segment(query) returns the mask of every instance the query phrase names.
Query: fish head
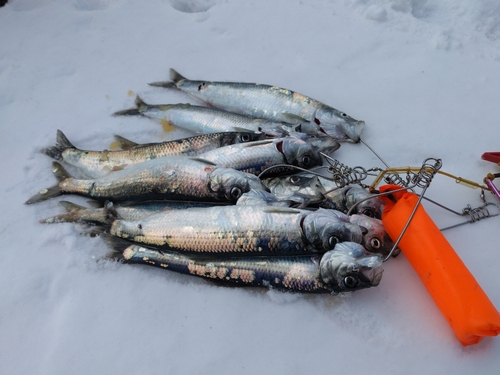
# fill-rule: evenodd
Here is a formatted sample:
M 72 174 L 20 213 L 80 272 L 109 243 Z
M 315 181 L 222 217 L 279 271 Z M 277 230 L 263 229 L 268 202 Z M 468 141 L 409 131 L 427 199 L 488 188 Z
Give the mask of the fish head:
M 309 144 L 319 152 L 328 155 L 330 155 L 340 148 L 341 145 L 338 141 L 331 137 L 322 133 L 318 134 L 320 135 L 314 137 L 308 136 L 303 140 Z
M 326 105 L 317 109 L 314 116 L 315 116 L 314 121 L 318 126 L 320 131 L 340 141 L 347 141 L 355 143 L 359 143 L 361 139 L 361 134 L 366 122 L 362 121 L 356 120 L 345 113 Z
M 277 196 L 289 196 L 296 193 L 320 201 L 323 197 L 317 176 L 291 175 L 293 176 L 277 177 L 266 179 L 262 182 L 270 189 L 270 191 Z
M 287 163 L 293 165 L 298 166 L 302 168 L 309 169 L 313 167 L 322 165 L 323 161 L 316 147 L 314 147 L 310 144 L 304 141 L 294 137 L 286 137 L 276 142 L 276 147 L 284 156 Z
M 319 184 L 317 176 L 291 175 L 293 176 L 283 176 L 265 179 L 263 180 L 263 184 L 270 189 L 271 192 L 280 200 L 287 200 L 291 203 L 297 204 L 301 207 L 306 207 L 311 204 L 321 202 L 324 198 L 324 197 L 321 191 L 321 185 Z
M 337 244 L 343 242 L 352 242 L 361 243 L 363 239 L 363 234 L 366 230 L 355 224 L 350 223 L 347 216 L 339 212 L 333 210 L 319 209 L 305 216 L 301 223 L 302 230 L 308 242 L 312 244 L 319 251 L 326 251 L 334 249 Z
M 267 190 L 258 177 L 254 175 L 229 168 L 216 167 L 210 174 L 209 179 L 209 189 L 216 194 L 219 199 L 232 202 L 236 202 L 241 196 L 243 194 L 253 189 L 260 190 Z
M 383 260 L 381 255 L 369 253 L 363 246 L 357 243 L 349 242 L 344 242 L 336 245 L 334 249 L 327 252 L 322 256 L 320 263 L 320 273 L 322 281 L 333 291 L 338 292 L 348 292 L 378 286 L 381 280 L 383 271 L 382 265 Z
M 394 243 L 385 230 L 381 220 L 363 215 L 354 214 L 350 216 L 350 222 L 367 229 L 367 232 L 363 235 L 363 239 L 362 243 L 366 250 L 373 253 L 382 254 L 384 257 L 388 255 L 394 245 Z M 396 256 L 400 251 L 399 249 L 395 249 L 392 256 Z
M 348 209 L 355 205 L 357 203 L 361 201 L 355 208 L 354 213 L 376 218 L 381 219 L 384 208 L 384 204 L 381 200 L 376 197 L 370 198 L 372 195 L 366 190 L 359 186 L 351 186 L 346 192 L 345 198 L 346 200 L 346 205 Z

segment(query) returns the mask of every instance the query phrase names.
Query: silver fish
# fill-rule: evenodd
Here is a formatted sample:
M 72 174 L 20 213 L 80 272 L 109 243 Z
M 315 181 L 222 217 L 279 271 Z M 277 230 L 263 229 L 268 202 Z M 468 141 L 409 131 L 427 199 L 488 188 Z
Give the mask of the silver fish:
M 266 189 L 256 176 L 228 168 L 219 167 L 207 161 L 183 156 L 170 156 L 147 161 L 96 179 L 77 179 L 70 176 L 59 163 L 53 161 L 53 171 L 60 184 L 47 189 L 43 189 L 37 194 L 28 200 L 25 204 L 31 204 L 46 200 L 64 194 L 77 194 L 101 200 L 122 201 L 138 200 L 142 201 L 163 199 L 204 201 L 211 202 L 235 202 L 243 193 L 252 189 Z
M 256 257 L 224 258 L 213 256 L 209 258 L 177 253 L 166 250 L 159 251 L 136 245 L 126 246 L 108 237 L 107 239 L 113 246 L 115 250 L 114 256 L 122 259 L 127 263 L 133 263 L 149 265 L 184 274 L 192 275 L 230 286 L 266 287 L 289 292 L 312 293 L 329 293 L 333 294 L 344 293 L 378 286 L 382 277 L 382 260 L 380 255 L 367 253 L 360 244 L 348 242 L 338 244 L 335 248 L 322 255 L 296 256 L 290 257 Z
M 173 69 L 170 69 L 170 77 L 171 81 L 150 83 L 153 86 L 178 89 L 213 106 L 224 110 L 249 116 L 277 121 L 287 121 L 287 114 L 301 117 L 308 121 L 310 125 L 320 131 L 330 135 L 339 140 L 349 140 L 356 143 L 360 141 L 360 135 L 364 125 L 364 121 L 357 121 L 345 113 L 316 100 L 290 90 L 274 86 L 250 83 L 217 82 L 189 80 Z
M 394 243 L 385 230 L 381 220 L 364 215 L 354 214 L 349 216 L 350 222 L 359 226 L 367 229 L 367 233 L 363 234 L 363 240 L 362 245 L 369 251 L 373 253 L 377 253 L 387 256 L 394 245 Z M 396 248 L 392 255 L 394 257 L 400 253 L 400 249 Z
M 57 130 L 56 145 L 54 146 L 42 149 L 41 152 L 57 160 L 63 161 L 82 170 L 88 176 L 94 178 L 105 176 L 111 172 L 146 161 L 172 155 L 179 155 L 194 156 L 218 148 L 229 145 L 259 140 L 264 138 L 264 134 L 247 132 L 231 132 L 202 135 L 165 142 L 140 145 L 131 148 L 127 150 L 113 151 L 106 150 L 102 151 L 92 151 L 77 149 L 60 130 Z
M 311 145 L 311 144 L 294 137 L 288 137 L 276 139 L 252 142 L 244 144 L 231 145 L 212 150 L 199 155 L 200 158 L 207 160 L 221 166 L 230 167 L 242 171 L 258 175 L 266 169 L 273 166 L 277 166 L 267 173 L 273 175 L 292 170 L 288 167 L 278 166 L 279 165 L 286 164 L 296 166 L 307 169 L 322 165 L 323 161 L 320 154 L 323 150 Z
M 206 134 L 218 132 L 229 132 L 242 131 L 261 132 L 266 134 L 270 137 L 283 137 L 298 127 L 303 119 L 290 117 L 288 119 L 292 124 L 286 122 L 274 121 L 246 116 L 214 108 L 192 105 L 187 103 L 179 104 L 161 104 L 155 105 L 146 103 L 137 95 L 135 102 L 136 108 L 119 111 L 113 114 L 116 116 L 144 116 L 155 120 L 161 123 L 165 130 L 173 126 L 179 127 L 200 134 Z
M 338 242 L 352 241 L 360 243 L 362 239 L 362 229 L 358 226 L 350 223 L 348 219 L 343 219 L 328 210 L 304 211 L 286 208 L 259 206 L 226 206 L 165 211 L 144 217 L 140 220 L 114 220 L 108 233 L 141 245 L 181 252 L 201 254 L 223 254 L 228 256 L 259 255 L 291 255 L 324 252 L 334 248 Z

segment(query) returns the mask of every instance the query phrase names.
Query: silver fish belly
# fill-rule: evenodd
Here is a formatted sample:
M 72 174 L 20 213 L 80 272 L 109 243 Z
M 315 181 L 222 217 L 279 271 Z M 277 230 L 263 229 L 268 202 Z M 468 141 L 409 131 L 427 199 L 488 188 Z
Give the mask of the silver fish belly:
M 360 141 L 360 135 L 364 125 L 364 121 L 357 121 L 343 112 L 311 98 L 284 88 L 262 84 L 227 82 L 195 81 L 187 79 L 171 68 L 170 73 L 171 81 L 151 83 L 150 85 L 171 88 L 176 88 L 215 107 L 228 111 L 254 117 L 280 121 L 286 121 L 287 114 L 296 115 L 320 126 L 322 131 L 333 136 L 337 139 L 348 140 L 356 143 Z

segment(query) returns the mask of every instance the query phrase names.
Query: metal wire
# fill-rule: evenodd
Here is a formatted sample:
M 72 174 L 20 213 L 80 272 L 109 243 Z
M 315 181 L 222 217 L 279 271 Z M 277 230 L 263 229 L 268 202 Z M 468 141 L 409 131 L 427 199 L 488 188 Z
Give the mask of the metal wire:
M 463 209 L 461 216 L 469 216 L 469 220 L 464 222 L 453 225 L 440 229 L 442 231 L 458 227 L 459 226 L 471 223 L 500 215 L 500 208 L 497 204 L 491 203 L 485 203 L 484 205 L 479 207 L 473 208 L 469 205 Z M 493 215 L 488 208 L 488 206 L 492 206 L 498 208 L 499 212 Z
M 380 171 L 382 170 L 379 168 L 375 168 L 367 169 L 361 166 L 357 166 L 352 168 L 343 163 L 338 160 L 331 157 L 323 153 L 320 153 L 326 160 L 329 165 L 328 168 L 328 172 L 332 176 L 327 179 L 332 181 L 336 184 L 337 188 L 341 188 L 351 184 L 359 184 L 363 186 L 362 182 L 366 179 L 368 175 L 373 175 L 369 172 Z
M 423 198 L 425 193 L 433 178 L 441 167 L 442 163 L 441 159 L 429 158 L 424 160 L 423 164 L 419 171 L 413 179 L 411 185 L 402 187 L 403 188 L 381 193 L 375 194 L 371 197 L 366 198 L 357 202 L 351 207 L 347 213 L 349 216 L 355 208 L 361 203 L 374 197 L 389 195 L 401 191 L 405 191 L 411 188 L 420 187 L 422 191 L 417 202 L 404 227 L 398 238 L 395 242 L 393 247 L 387 256 L 383 259 L 383 263 L 390 258 L 397 247 L 413 218 Z
M 393 173 L 384 177 L 384 181 L 388 184 L 398 185 L 407 187 L 410 183 L 410 177 L 408 174 L 406 182 L 399 174 L 395 173 Z

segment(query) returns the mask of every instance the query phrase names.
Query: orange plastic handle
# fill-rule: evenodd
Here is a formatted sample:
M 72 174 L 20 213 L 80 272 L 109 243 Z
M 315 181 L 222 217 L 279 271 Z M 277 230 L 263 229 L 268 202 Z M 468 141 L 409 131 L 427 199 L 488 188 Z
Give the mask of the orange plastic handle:
M 476 344 L 486 336 L 497 336 L 500 332 L 500 314 L 470 272 L 421 205 L 417 210 L 398 246 L 405 255 L 448 322 L 459 340 L 464 346 Z M 388 195 L 379 197 L 385 202 L 385 207 L 382 217 L 383 224 L 390 237 L 395 241 L 399 236 L 418 200 L 418 196 L 405 190 Z M 381 192 L 391 191 L 402 187 L 394 185 L 385 185 L 379 188 Z

